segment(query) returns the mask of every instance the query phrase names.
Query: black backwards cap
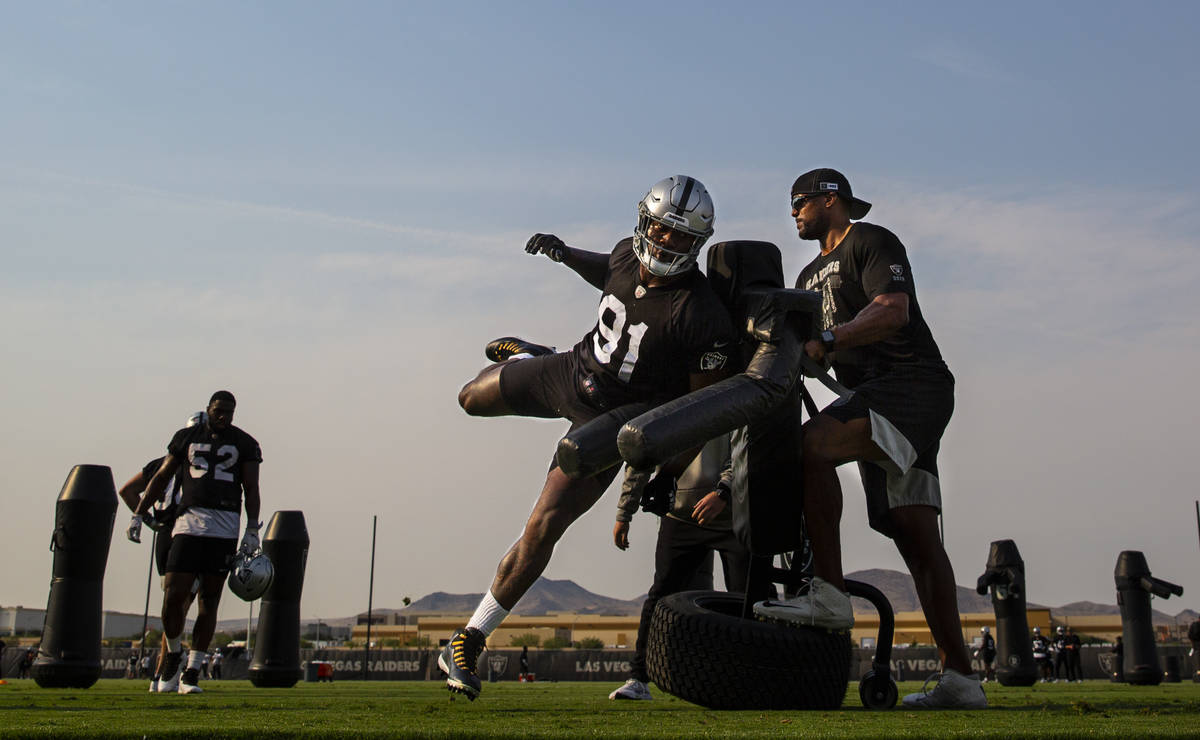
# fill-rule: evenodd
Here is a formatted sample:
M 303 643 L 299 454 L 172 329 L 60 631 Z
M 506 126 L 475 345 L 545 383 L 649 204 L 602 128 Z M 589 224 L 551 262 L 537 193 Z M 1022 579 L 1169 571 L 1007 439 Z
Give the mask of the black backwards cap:
M 829 168 L 818 168 L 800 175 L 793 184 L 790 195 L 826 194 L 832 192 L 845 199 L 848 204 L 848 214 L 851 219 L 857 220 L 863 218 L 871 208 L 871 204 L 853 196 L 850 184 L 845 176 L 836 170 Z

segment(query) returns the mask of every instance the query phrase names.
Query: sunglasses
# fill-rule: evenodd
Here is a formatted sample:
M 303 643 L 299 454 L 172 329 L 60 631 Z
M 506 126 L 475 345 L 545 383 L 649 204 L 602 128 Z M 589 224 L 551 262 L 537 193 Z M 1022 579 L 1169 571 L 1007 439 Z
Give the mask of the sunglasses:
M 832 193 L 821 193 L 819 194 L 809 194 L 797 195 L 792 198 L 791 203 L 792 210 L 800 211 L 808 201 L 823 197 Z

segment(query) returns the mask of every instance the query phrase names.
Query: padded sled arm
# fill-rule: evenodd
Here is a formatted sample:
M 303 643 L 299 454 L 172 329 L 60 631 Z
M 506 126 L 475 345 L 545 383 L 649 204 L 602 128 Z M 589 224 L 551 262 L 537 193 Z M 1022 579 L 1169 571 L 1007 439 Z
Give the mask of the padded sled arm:
M 558 466 L 571 479 L 588 477 L 620 463 L 621 459 L 617 449 L 617 432 L 624 423 L 651 408 L 651 403 L 635 403 L 618 407 L 597 417 L 570 432 L 558 442 L 556 458 Z
M 1182 596 L 1184 590 L 1181 586 L 1150 576 L 1141 576 L 1139 584 L 1142 589 L 1155 595 L 1161 598 L 1168 598 L 1172 595 L 1178 596 Z
M 977 579 L 976 593 L 980 595 L 986 595 L 990 586 L 994 583 L 1001 581 L 1001 572 L 997 569 L 989 569 Z
M 761 343 L 744 373 L 685 395 L 634 418 L 624 425 L 617 438 L 617 447 L 622 458 L 636 469 L 652 467 L 678 453 L 763 418 L 788 395 L 803 372 L 798 358 L 803 352 L 804 334 L 797 323 L 790 321 L 778 330 L 778 344 Z

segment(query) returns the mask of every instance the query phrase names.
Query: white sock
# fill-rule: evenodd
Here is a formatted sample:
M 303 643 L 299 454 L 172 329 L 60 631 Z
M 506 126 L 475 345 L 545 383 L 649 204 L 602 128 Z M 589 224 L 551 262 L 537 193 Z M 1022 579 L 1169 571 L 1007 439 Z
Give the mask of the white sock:
M 508 360 L 515 360 L 528 359 L 534 357 L 534 355 L 527 352 L 521 353 L 516 353 L 510 356 Z
M 498 603 L 489 589 L 466 626 L 470 628 L 475 628 L 481 631 L 485 636 L 489 636 L 504 620 L 509 615 L 509 610 L 505 609 Z
M 181 649 L 182 636 L 180 635 L 173 638 L 169 637 L 166 638 L 169 652 L 176 653 L 180 651 Z
M 202 651 L 192 649 L 189 652 L 187 668 L 191 669 L 195 669 L 199 670 L 201 667 L 205 653 Z

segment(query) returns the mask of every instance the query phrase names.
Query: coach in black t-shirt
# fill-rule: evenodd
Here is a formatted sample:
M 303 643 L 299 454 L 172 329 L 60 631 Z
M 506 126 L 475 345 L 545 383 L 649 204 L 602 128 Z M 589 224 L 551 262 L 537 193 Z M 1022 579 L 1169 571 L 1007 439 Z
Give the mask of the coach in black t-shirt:
M 972 673 L 962 634 L 952 567 L 939 537 L 938 516 L 941 500 L 936 461 L 939 442 L 953 410 L 954 379 L 941 356 L 917 301 L 911 268 L 902 242 L 884 227 L 855 221 L 865 216 L 871 204 L 854 197 L 846 177 L 833 169 L 817 169 L 799 176 L 791 188 L 791 211 L 800 239 L 819 241 L 820 253 L 801 273 L 795 287 L 822 294 L 822 333 L 804 347 L 807 355 L 819 363 L 831 363 L 839 381 L 854 392 L 838 400 L 805 424 L 803 442 L 804 511 L 814 553 L 814 578 L 810 593 L 784 602 L 761 602 L 754 610 L 765 617 L 834 629 L 849 629 L 854 620 L 843 577 L 839 528 L 843 501 L 835 467 L 851 461 L 859 462 L 872 527 L 892 538 L 912 573 L 930 630 L 944 657 L 944 673 L 932 691 L 904 697 L 904 706 L 919 708 L 985 708 L 986 700 L 978 676 Z

